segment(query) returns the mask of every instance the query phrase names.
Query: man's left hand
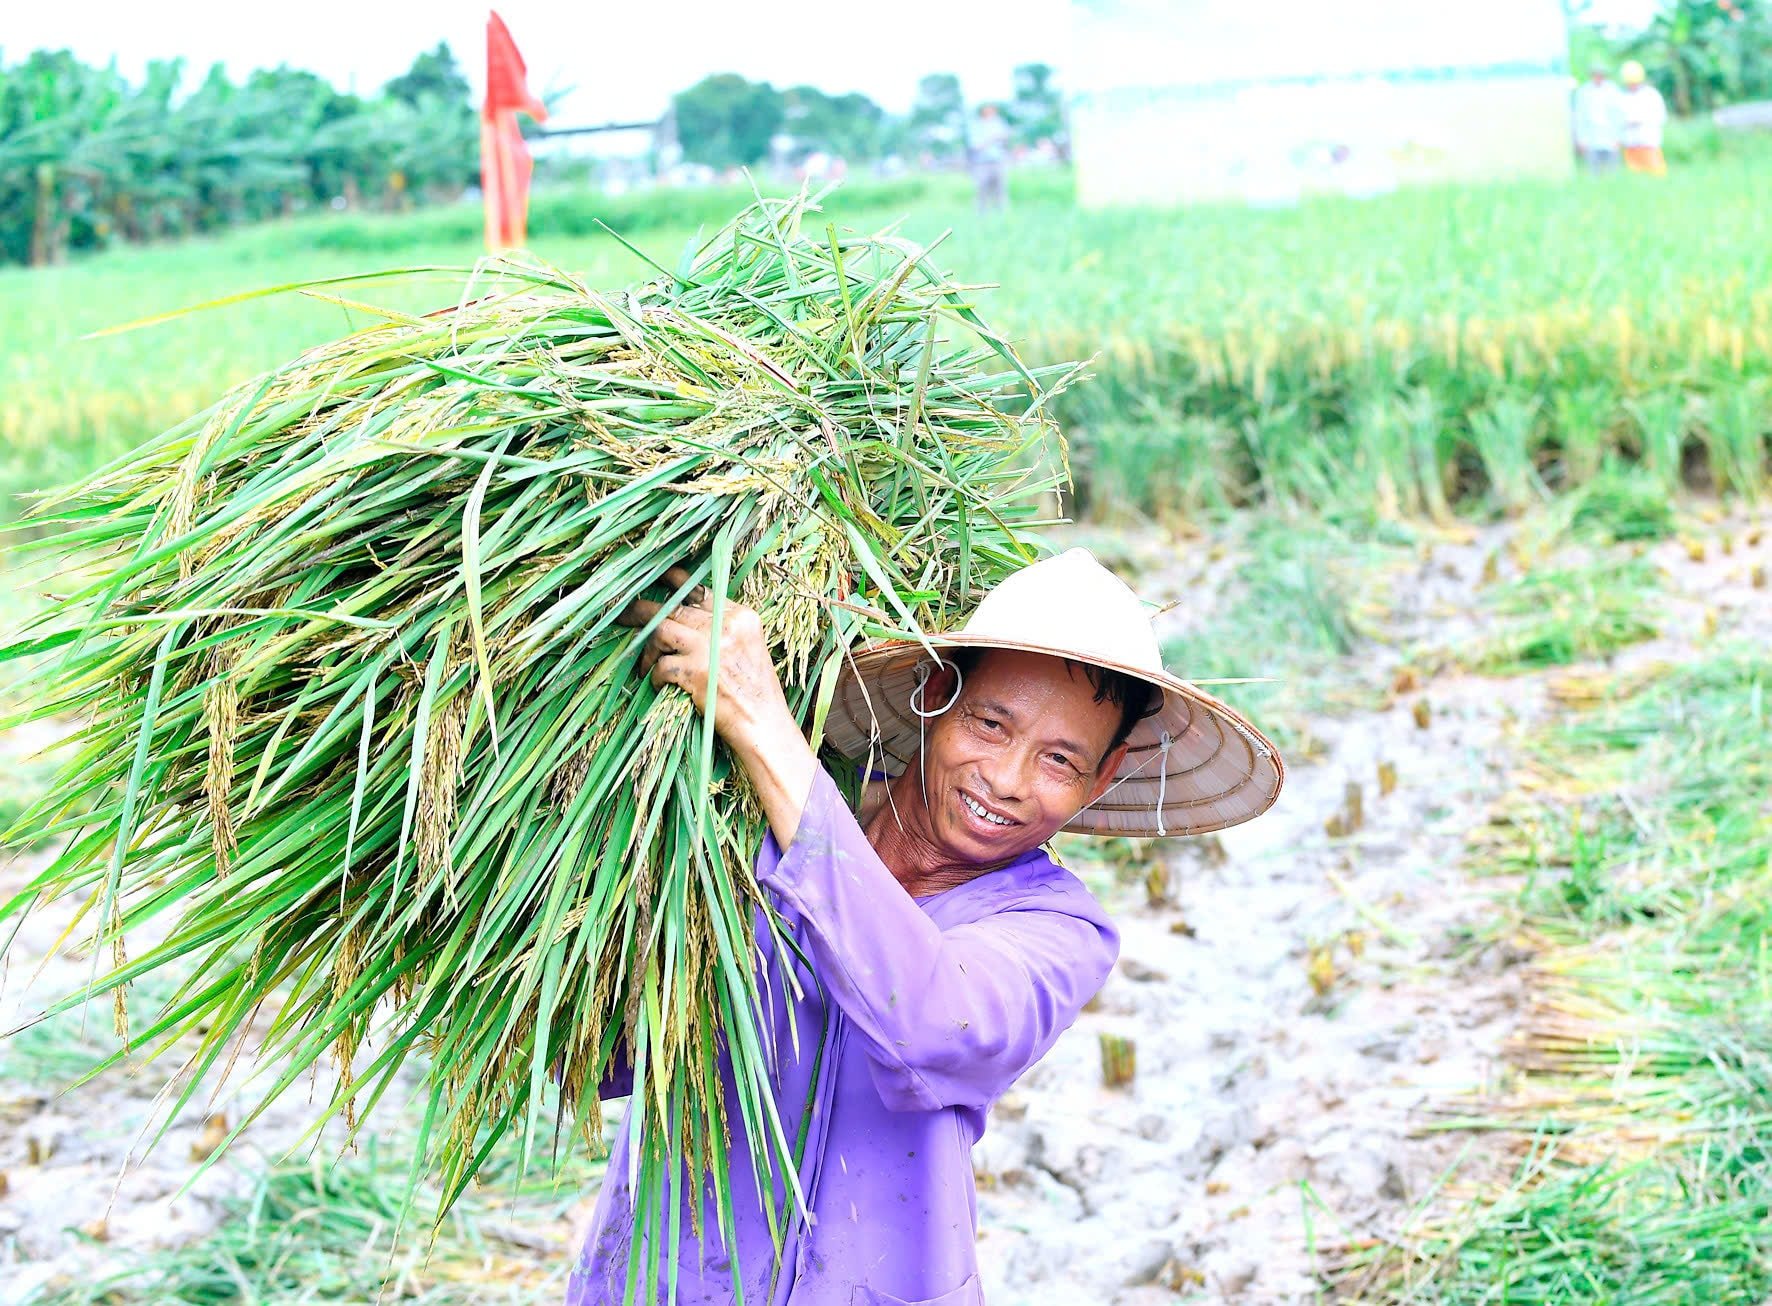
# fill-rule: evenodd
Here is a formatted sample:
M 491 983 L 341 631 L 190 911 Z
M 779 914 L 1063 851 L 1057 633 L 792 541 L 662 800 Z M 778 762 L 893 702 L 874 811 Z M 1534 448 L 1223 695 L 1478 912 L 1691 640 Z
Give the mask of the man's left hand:
M 792 714 L 770 656 L 759 615 L 748 607 L 728 601 L 722 611 L 714 726 L 747 772 L 781 849 L 790 846 L 802 818 L 818 762 Z M 713 636 L 713 617 L 705 587 L 691 592 L 683 603 L 662 620 L 647 642 L 640 666 L 656 686 L 676 685 L 690 695 L 699 711 L 707 711 Z M 649 623 L 663 605 L 638 598 L 617 618 L 622 624 L 638 628 Z M 681 567 L 668 570 L 663 579 L 675 588 L 688 582 L 688 573 Z
M 758 613 L 730 600 L 724 605 L 721 623 L 715 729 L 729 745 L 741 751 L 761 733 L 777 732 L 785 720 L 798 733 L 769 653 Z M 675 685 L 688 693 L 699 711 L 707 712 L 713 633 L 713 616 L 706 587 L 697 587 L 660 623 L 645 645 L 640 668 L 656 686 Z M 617 618 L 623 626 L 640 627 L 651 621 L 663 605 L 638 598 Z M 672 587 L 681 587 L 689 578 L 684 568 L 671 568 L 662 579 Z

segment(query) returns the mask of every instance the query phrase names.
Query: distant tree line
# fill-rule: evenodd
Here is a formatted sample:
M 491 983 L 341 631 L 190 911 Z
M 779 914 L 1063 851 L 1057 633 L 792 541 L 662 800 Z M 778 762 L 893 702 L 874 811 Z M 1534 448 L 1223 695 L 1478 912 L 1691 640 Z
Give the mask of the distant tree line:
M 334 204 L 395 208 L 458 196 L 478 175 L 478 122 L 468 83 L 447 45 L 440 44 L 371 96 L 342 92 L 314 73 L 279 66 L 232 82 L 219 65 L 188 89 L 182 60 L 156 61 L 135 86 L 112 67 L 90 67 L 64 51 L 39 51 L 10 66 L 0 59 L 0 262 L 55 263 L 74 250 L 189 234 Z M 731 73 L 707 77 L 673 97 L 671 115 L 684 158 L 720 169 L 759 163 L 784 143 L 793 159 L 817 150 L 858 163 L 888 157 L 951 159 L 965 155 L 975 120 L 953 73 L 923 76 L 909 113 L 895 116 L 860 93 L 833 94 L 806 84 L 781 89 Z M 1581 0 L 1571 0 L 1573 72 L 1637 58 L 1677 114 L 1698 114 L 1725 103 L 1772 97 L 1772 0 L 1667 0 L 1642 30 L 1621 32 L 1591 21 Z M 1066 146 L 1062 102 L 1049 65 L 1032 63 L 1015 68 L 1012 96 L 999 105 L 1016 141 Z
M 968 112 L 958 76 L 934 73 L 921 79 L 910 114 L 895 118 L 865 94 L 833 95 L 806 84 L 781 89 L 728 72 L 707 77 L 673 97 L 672 111 L 678 142 L 686 160 L 722 169 L 755 164 L 769 157 L 775 144 L 785 140 L 795 152 L 821 151 L 853 161 L 869 161 L 892 155 L 950 157 L 963 153 L 968 145 Z M 999 104 L 1016 138 L 1029 146 L 1048 138 L 1063 146 L 1062 102 L 1050 65 L 1034 63 L 1015 68 L 1013 98 Z
M 1665 0 L 1651 21 L 1640 30 L 1621 31 L 1598 22 L 1591 16 L 1592 0 L 1576 4 L 1571 36 L 1573 73 L 1582 77 L 1596 65 L 1615 76 L 1622 61 L 1633 59 L 1643 64 L 1648 80 L 1662 92 L 1672 112 L 1682 115 L 1700 114 L 1731 103 L 1772 98 L 1772 4 L 1765 0 Z
M 0 261 L 52 264 L 77 248 L 195 233 L 329 204 L 337 200 L 394 207 L 459 193 L 478 173 L 478 119 L 467 82 L 446 44 L 440 44 L 371 97 L 344 93 L 313 73 L 286 68 L 253 72 L 236 85 L 218 64 L 189 93 L 181 94 L 182 60 L 155 61 L 138 87 L 130 84 L 115 68 L 86 66 L 67 52 L 38 51 L 12 67 L 0 65 Z
M 447 44 L 440 44 L 372 95 L 341 92 L 317 74 L 285 67 L 253 72 L 235 83 L 219 64 L 190 87 L 182 59 L 151 62 L 140 84 L 132 84 L 115 67 L 88 66 L 66 51 L 39 51 L 10 66 L 0 59 L 0 263 L 55 264 L 72 251 L 186 235 L 327 206 L 398 208 L 457 196 L 478 177 L 478 116 L 468 83 Z M 709 77 L 675 97 L 672 116 L 686 158 L 721 168 L 759 162 L 784 137 L 802 154 L 815 149 L 858 162 L 896 153 L 950 155 L 965 149 L 967 121 L 958 79 L 948 74 L 923 77 L 912 113 L 897 119 L 862 93 L 832 94 L 806 84 L 781 90 L 731 74 Z M 1016 131 L 1030 142 L 1062 132 L 1062 118 L 1050 67 L 1034 63 L 1016 70 L 1016 98 L 1002 106 Z

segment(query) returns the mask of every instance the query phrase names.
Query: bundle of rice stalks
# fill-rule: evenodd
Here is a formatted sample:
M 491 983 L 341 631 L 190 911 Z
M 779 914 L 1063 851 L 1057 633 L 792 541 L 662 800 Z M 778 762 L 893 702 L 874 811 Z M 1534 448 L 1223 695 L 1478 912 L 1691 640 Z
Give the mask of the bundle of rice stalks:
M 515 1127 L 530 1158 L 530 1107 L 557 1076 L 576 1130 L 598 1139 L 597 1086 L 617 1059 L 632 1063 L 645 1192 L 688 1166 L 709 1168 L 724 1202 L 728 1111 L 768 1146 L 749 1159 L 763 1175 L 790 1172 L 795 1148 L 776 1119 L 759 1040 L 752 864 L 765 826 L 753 795 L 685 694 L 653 688 L 636 670 L 644 637 L 615 619 L 638 595 L 678 602 L 693 584 L 711 587 L 716 625 L 729 598 L 759 610 L 789 698 L 815 741 L 842 656 L 858 637 L 943 623 L 1035 552 L 1021 536 L 1062 474 L 1034 456 L 1054 432 L 1043 405 L 1076 369 L 1027 370 L 919 248 L 897 238 L 809 231 L 810 200 L 760 201 L 670 272 L 624 294 L 600 294 L 543 265 L 496 264 L 484 296 L 432 318 L 399 315 L 296 358 L 41 506 L 36 518 L 62 527 L 47 547 L 84 570 L 5 656 L 49 659 L 22 719 L 78 719 L 71 763 L 12 833 L 66 837 L 60 854 L 0 915 L 73 894 L 95 922 L 92 982 L 51 1011 L 111 991 L 124 1047 L 94 1074 L 128 1053 L 122 986 L 162 966 L 190 973 L 138 1041 L 157 1054 L 186 1035 L 196 1040 L 168 1125 L 225 1051 L 231 1069 L 263 1003 L 274 1013 L 253 1052 L 280 1073 L 229 1142 L 330 1048 L 338 1084 L 309 1134 L 342 1110 L 352 1138 L 415 1047 L 430 1053 L 429 1096 L 411 1175 L 435 1174 L 446 1213 L 501 1136 Z M 133 926 L 177 911 L 165 939 L 131 960 L 123 944 Z M 729 1046 L 739 1092 L 724 1102 L 716 1065 Z M 681 562 L 692 581 L 670 592 L 659 579 Z

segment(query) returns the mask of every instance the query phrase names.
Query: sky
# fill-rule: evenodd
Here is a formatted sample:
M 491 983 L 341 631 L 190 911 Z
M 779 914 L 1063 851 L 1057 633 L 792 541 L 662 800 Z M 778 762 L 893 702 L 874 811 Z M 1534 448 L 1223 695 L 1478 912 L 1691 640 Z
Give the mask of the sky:
M 833 93 L 861 90 L 895 113 L 909 109 L 920 75 L 940 71 L 956 72 L 969 99 L 1007 98 L 1013 65 L 1037 61 L 1056 63 L 1067 21 L 1068 0 L 902 0 L 852 5 L 836 0 L 731 0 L 722 4 L 683 0 L 501 0 L 496 6 L 528 63 L 530 87 L 539 93 L 574 88 L 556 111 L 561 126 L 659 116 L 673 94 L 712 72 L 730 71 L 783 86 L 808 82 Z M 230 0 L 73 0 L 61 3 L 0 0 L 0 53 L 9 64 L 34 48 L 68 48 L 87 62 L 105 63 L 115 55 L 124 74 L 136 78 L 149 58 L 181 53 L 196 75 L 218 60 L 234 75 L 283 62 L 322 74 L 342 88 L 368 93 L 407 68 L 416 54 L 446 39 L 479 90 L 487 0 L 305 0 L 293 5 L 249 5 Z
M 942 71 L 958 74 L 968 101 L 1007 98 L 1013 66 L 1038 60 L 1055 66 L 1062 87 L 1070 35 L 1070 0 L 890 0 L 874 5 L 827 0 L 648 0 L 610 3 L 597 0 L 502 0 L 498 7 L 528 63 L 533 91 L 571 91 L 556 107 L 554 125 L 572 126 L 657 117 L 672 95 L 708 73 L 730 71 L 783 86 L 807 82 L 833 93 L 861 90 L 893 113 L 908 110 L 921 74 Z M 133 80 L 151 58 L 183 55 L 190 85 L 214 62 L 223 62 L 232 76 L 282 63 L 320 73 L 342 88 L 371 93 L 440 40 L 447 40 L 478 90 L 487 0 L 305 0 L 293 5 L 259 6 L 232 0 L 0 0 L 0 57 L 10 64 L 36 48 L 68 48 L 89 63 L 116 61 Z M 1657 0 L 1595 0 L 1590 11 L 1599 19 L 1635 24 L 1653 12 Z M 1468 25 L 1493 9 L 1483 0 L 1421 0 L 1422 8 Z M 1311 0 L 1330 9 L 1337 0 Z

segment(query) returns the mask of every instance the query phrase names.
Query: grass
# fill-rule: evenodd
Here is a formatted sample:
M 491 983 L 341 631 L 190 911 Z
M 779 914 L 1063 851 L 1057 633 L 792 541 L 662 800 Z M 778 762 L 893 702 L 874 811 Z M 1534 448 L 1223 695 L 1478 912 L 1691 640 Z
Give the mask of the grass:
M 569 1168 L 565 1199 L 553 1185 L 509 1182 L 514 1158 L 507 1148 L 487 1163 L 502 1193 L 496 1203 L 477 1191 L 456 1206 L 429 1247 L 396 1236 L 400 1229 L 406 1175 L 397 1152 L 410 1141 L 403 1136 L 367 1138 L 360 1153 L 332 1163 L 318 1157 L 263 1163 L 249 1173 L 243 1194 L 223 1200 L 212 1233 L 160 1251 L 110 1251 L 105 1269 L 74 1279 L 56 1280 L 23 1299 L 23 1306 L 139 1306 L 168 1302 L 199 1306 L 208 1303 L 413 1301 L 422 1306 L 464 1306 L 485 1302 L 524 1303 L 562 1294 L 571 1249 L 564 1246 L 566 1207 L 595 1184 L 601 1167 L 581 1161 Z
M 1367 645 L 1382 597 L 1381 570 L 1400 555 L 1407 533 L 1373 536 L 1343 531 L 1326 522 L 1256 518 L 1228 546 L 1236 556 L 1222 601 L 1182 601 L 1183 609 L 1197 609 L 1204 619 L 1163 643 L 1164 663 L 1187 679 L 1210 682 L 1219 679 L 1250 683 L 1205 684 L 1209 691 L 1256 719 L 1289 757 L 1303 759 L 1321 748 L 1309 734 L 1308 717 L 1376 705 L 1383 698 L 1383 686 L 1350 673 L 1351 655 Z
M 1609 544 L 1651 541 L 1672 537 L 1675 527 L 1674 507 L 1664 486 L 1644 469 L 1609 461 L 1602 472 L 1564 498 L 1562 518 L 1571 534 Z
M 1389 1281 L 1381 1291 L 1362 1300 L 1442 1306 L 1542 1306 L 1547 1303 L 1630 1303 L 1645 1306 L 1709 1306 L 1710 1302 L 1756 1306 L 1772 1288 L 1772 1131 L 1750 1127 L 1726 1134 L 1704 1152 L 1638 1161 L 1577 1165 L 1561 1163 L 1552 1144 L 1523 1164 L 1512 1189 L 1462 1223 L 1424 1233 L 1413 1250 L 1420 1274 Z
M 1646 558 L 1601 556 L 1589 562 L 1531 570 L 1502 582 L 1488 592 L 1484 605 L 1498 620 L 1495 631 L 1483 637 L 1465 660 L 1471 668 L 1488 674 L 1503 675 L 1597 659 L 1654 636 L 1659 629 L 1653 618 L 1659 579 L 1655 568 Z
M 1772 1025 L 1764 1015 L 1772 986 L 1765 941 L 1772 933 L 1772 826 L 1765 803 L 1772 772 L 1764 744 L 1772 666 L 1761 649 L 1737 648 L 1619 686 L 1619 693 L 1538 730 L 1530 741 L 1530 777 L 1502 807 L 1480 856 L 1522 876 L 1514 925 L 1538 943 L 1529 1020 L 1509 1055 L 1520 1074 L 1509 1096 L 1456 1108 L 1445 1128 L 1479 1128 L 1514 1142 L 1523 1155 L 1512 1184 L 1421 1220 L 1402 1237 L 1348 1254 L 1331 1275 L 1338 1292 L 1382 1302 L 1758 1303 L 1772 1290 Z
M 81 1034 L 82 1012 L 69 1011 L 31 1026 L 0 1041 L 0 1081 L 9 1087 L 24 1086 L 51 1092 L 66 1087 L 113 1051 L 113 1043 L 103 1032 L 107 1023 L 87 1017 L 85 1034 Z
M 1536 182 L 1420 189 L 1366 201 L 1319 198 L 1287 212 L 1212 205 L 1177 213 L 1132 210 L 1077 214 L 1058 174 L 1025 177 L 1008 214 L 988 220 L 973 214 L 963 179 L 857 184 L 833 200 L 839 219 L 871 227 L 906 217 L 905 233 L 926 240 L 952 229 L 942 257 L 1003 289 L 993 300 L 1000 325 L 1038 362 L 1097 355 L 1096 380 L 1062 401 L 1091 510 L 1194 519 L 1240 505 L 1278 502 L 1340 517 L 1444 512 L 1448 503 L 1513 512 L 1550 490 L 1584 484 L 1607 453 L 1650 467 L 1670 490 L 1686 479 L 1741 495 L 1764 493 L 1768 416 L 1755 397 L 1772 377 L 1772 253 L 1756 231 L 1772 159 L 1697 160 L 1660 184 L 1622 175 L 1568 185 Z M 192 244 L 110 253 L 67 268 L 0 273 L 0 493 L 13 494 L 74 476 L 195 410 L 243 378 L 364 318 L 337 304 L 267 300 L 131 335 L 81 342 L 81 333 L 244 288 L 401 262 L 460 263 L 477 255 L 475 211 L 442 210 L 403 217 L 304 219 Z M 728 195 L 670 194 L 618 201 L 572 192 L 538 198 L 537 251 L 602 286 L 620 285 L 640 272 L 640 261 L 591 225 L 605 215 L 667 267 Z M 458 286 L 447 279 L 360 292 L 410 310 L 453 300 Z

